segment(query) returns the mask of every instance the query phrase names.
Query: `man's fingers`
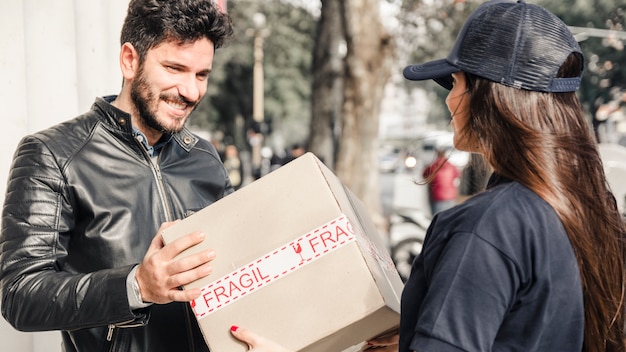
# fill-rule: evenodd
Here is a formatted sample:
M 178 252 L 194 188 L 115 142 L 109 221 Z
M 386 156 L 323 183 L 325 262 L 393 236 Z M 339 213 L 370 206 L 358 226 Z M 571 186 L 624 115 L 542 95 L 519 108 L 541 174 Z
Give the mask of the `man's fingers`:
M 206 262 L 201 265 L 191 269 L 179 271 L 170 270 L 173 272 L 169 273 L 168 286 L 173 288 L 183 286 L 192 282 L 198 280 L 207 276 L 211 274 L 213 269 L 209 262 Z
M 215 259 L 216 253 L 212 249 L 208 249 L 200 252 L 183 257 L 171 262 L 170 267 L 171 274 L 174 274 L 191 270 L 197 268 L 210 262 Z
M 200 289 L 201 288 L 192 288 L 194 289 L 178 290 L 172 290 L 168 296 L 168 297 L 171 301 L 182 302 L 189 302 L 199 297 L 202 293 Z
M 193 232 L 177 239 L 162 248 L 161 249 L 161 255 L 163 260 L 172 260 L 179 254 L 185 250 L 193 246 L 202 242 L 206 236 L 201 232 Z
M 164 247 L 164 243 L 161 234 L 162 231 L 175 224 L 181 220 L 177 220 L 175 221 L 162 223 L 158 231 L 157 230 L 157 235 L 153 238 L 146 254 L 146 256 L 147 256 L 159 250 Z
M 154 236 L 148 249 L 145 256 L 149 256 L 163 248 L 164 246 L 163 240 L 160 234 L 160 232 L 158 232 L 156 236 Z
M 169 276 L 169 281 L 168 283 L 170 287 L 177 287 L 185 285 L 189 283 L 207 276 L 212 273 L 212 267 L 209 263 L 215 259 L 216 254 L 211 248 L 198 253 L 192 254 L 182 258 L 170 261 L 167 267 L 167 273 Z
M 175 222 L 163 223 L 157 234 L 154 238 L 143 260 L 137 268 L 135 277 L 137 281 L 142 299 L 147 302 L 166 303 L 173 301 L 189 301 L 198 297 L 201 293 L 193 290 L 181 291 L 179 288 L 211 274 L 212 270 L 210 263 L 215 257 L 215 253 L 211 250 L 205 250 L 191 254 L 183 258 L 175 258 L 182 252 L 202 242 L 206 236 L 200 232 L 190 233 L 165 246 L 161 234 L 163 230 L 173 225 Z

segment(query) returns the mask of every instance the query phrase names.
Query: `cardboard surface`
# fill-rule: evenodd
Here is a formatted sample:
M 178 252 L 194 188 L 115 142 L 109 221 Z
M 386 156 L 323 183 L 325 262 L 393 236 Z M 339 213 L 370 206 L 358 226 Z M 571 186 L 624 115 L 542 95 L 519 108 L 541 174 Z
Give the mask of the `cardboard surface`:
M 398 326 L 402 283 L 384 245 L 362 203 L 310 152 L 163 231 L 164 242 L 168 243 L 181 236 L 196 231 L 203 231 L 208 235 L 203 243 L 181 254 L 183 256 L 207 248 L 215 249 L 217 256 L 213 263 L 214 274 L 187 286 L 203 288 L 203 296 L 191 303 L 211 352 L 246 352 L 247 347 L 233 338 L 229 331 L 231 325 L 246 327 L 295 351 L 318 352 L 342 351 Z

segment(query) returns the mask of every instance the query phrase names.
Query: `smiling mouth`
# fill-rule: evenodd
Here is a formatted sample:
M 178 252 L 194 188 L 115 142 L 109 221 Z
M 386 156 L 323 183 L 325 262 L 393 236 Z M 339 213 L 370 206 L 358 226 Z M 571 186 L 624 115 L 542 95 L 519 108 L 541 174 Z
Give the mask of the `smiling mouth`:
M 165 103 L 172 108 L 178 110 L 185 110 L 188 106 L 188 104 L 184 102 L 179 101 L 165 100 L 164 101 Z

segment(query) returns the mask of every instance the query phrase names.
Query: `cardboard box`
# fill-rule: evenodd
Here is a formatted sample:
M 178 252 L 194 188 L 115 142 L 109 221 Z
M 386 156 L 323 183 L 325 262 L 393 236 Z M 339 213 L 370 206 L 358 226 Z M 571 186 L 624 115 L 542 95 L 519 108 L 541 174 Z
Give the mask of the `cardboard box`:
M 206 248 L 215 249 L 217 256 L 213 262 L 214 274 L 187 286 L 203 288 L 203 296 L 191 303 L 211 352 L 246 352 L 247 347 L 232 337 L 229 330 L 232 325 L 246 327 L 295 351 L 318 352 L 336 352 L 357 348 L 360 343 L 399 326 L 400 296 L 403 284 L 389 256 L 385 243 L 375 228 L 363 205 L 320 160 L 308 153 L 200 211 L 166 230 L 163 235 L 166 243 L 191 232 L 202 231 L 207 234 L 206 241 L 180 255 L 184 256 Z

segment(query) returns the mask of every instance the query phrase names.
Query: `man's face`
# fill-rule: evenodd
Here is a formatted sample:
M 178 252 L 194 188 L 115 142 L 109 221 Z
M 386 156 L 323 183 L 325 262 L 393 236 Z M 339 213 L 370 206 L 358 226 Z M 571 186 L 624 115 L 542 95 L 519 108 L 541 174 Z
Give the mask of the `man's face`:
M 207 39 L 201 39 L 192 43 L 180 45 L 174 42 L 165 42 L 156 47 L 149 50 L 144 61 L 139 67 L 131 85 L 131 97 L 137 118 L 137 127 L 145 133 L 156 132 L 174 133 L 181 130 L 190 114 L 196 107 L 206 92 L 208 77 L 211 70 L 214 51 L 213 43 Z

